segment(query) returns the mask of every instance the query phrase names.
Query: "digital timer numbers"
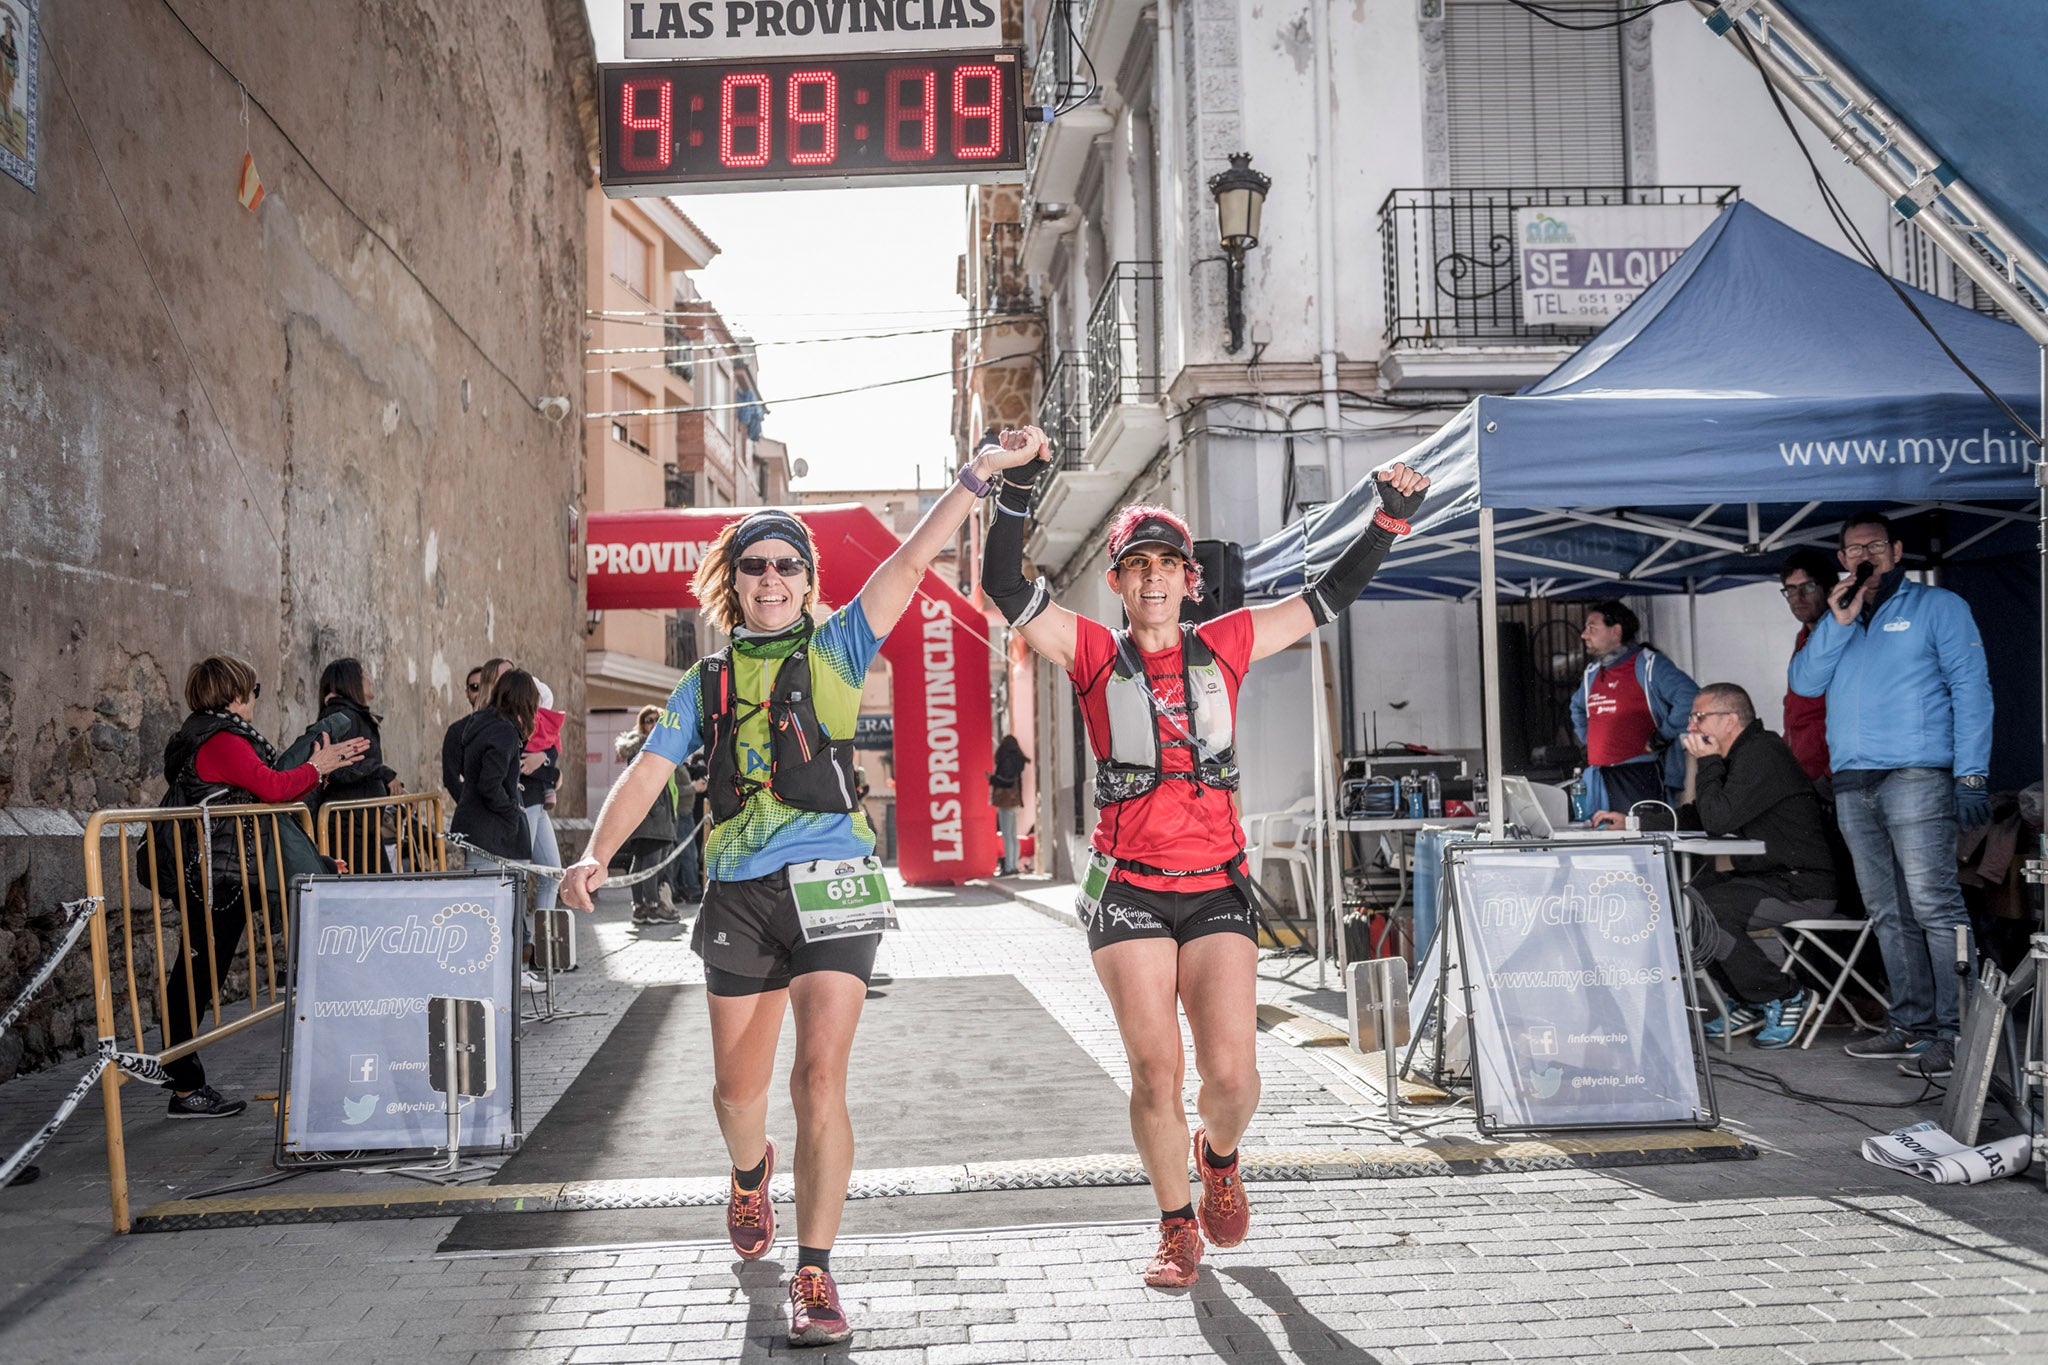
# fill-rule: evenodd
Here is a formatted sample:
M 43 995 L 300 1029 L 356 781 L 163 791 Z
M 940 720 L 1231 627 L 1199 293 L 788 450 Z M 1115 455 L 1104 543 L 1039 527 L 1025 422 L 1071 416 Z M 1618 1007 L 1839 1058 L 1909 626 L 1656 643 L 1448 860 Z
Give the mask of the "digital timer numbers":
M 929 60 L 900 57 L 793 62 L 644 64 L 610 69 L 607 184 L 794 178 L 810 175 L 874 175 L 1011 169 L 1019 165 L 1018 58 L 1008 50 Z

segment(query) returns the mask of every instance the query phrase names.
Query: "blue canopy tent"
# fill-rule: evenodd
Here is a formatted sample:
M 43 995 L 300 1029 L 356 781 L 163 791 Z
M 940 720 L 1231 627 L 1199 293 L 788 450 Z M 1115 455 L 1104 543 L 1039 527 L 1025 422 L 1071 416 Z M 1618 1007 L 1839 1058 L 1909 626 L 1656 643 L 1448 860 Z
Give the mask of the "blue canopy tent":
M 1606 585 L 1640 593 L 1729 586 L 1766 577 L 1794 545 L 1833 547 L 1842 514 L 1874 504 L 1901 516 L 1945 512 L 1944 560 L 2033 548 L 2034 449 L 1953 365 L 1874 272 L 1743 202 L 1730 206 L 1647 292 L 1564 364 L 1520 395 L 1480 398 L 1401 458 L 1431 476 L 1434 489 L 1416 526 L 1381 568 L 1373 593 L 1481 601 L 1488 776 L 1497 787 L 1502 767 L 1496 617 L 1499 593 L 1558 596 Z M 1367 482 L 1244 552 L 1247 595 L 1278 596 L 1294 590 L 1365 528 L 1377 499 Z M 1915 300 L 1953 348 L 2017 410 L 2038 412 L 2038 350 L 2020 329 L 1922 293 Z
M 1482 593 L 1480 517 L 1498 508 L 1492 536 L 1499 592 L 1556 596 L 1616 582 L 1637 593 L 1726 586 L 1767 576 L 1794 545 L 1831 546 L 1841 513 L 1877 504 L 1907 515 L 1943 509 L 1950 514 L 1945 559 L 2031 548 L 2034 448 L 1954 366 L 1869 268 L 1802 235 L 1749 203 L 1736 203 L 1629 309 L 1543 380 L 1517 396 L 1482 396 L 1401 458 L 1431 476 L 1434 487 L 1418 525 L 1382 568 L 1373 595 L 1466 598 Z M 1306 567 L 1323 567 L 1370 519 L 1376 496 L 1365 483 L 1245 552 L 1247 594 L 1272 597 L 1299 589 Z M 1921 293 L 1915 300 L 1958 353 L 2018 410 L 2037 409 L 2038 351 L 2018 328 Z

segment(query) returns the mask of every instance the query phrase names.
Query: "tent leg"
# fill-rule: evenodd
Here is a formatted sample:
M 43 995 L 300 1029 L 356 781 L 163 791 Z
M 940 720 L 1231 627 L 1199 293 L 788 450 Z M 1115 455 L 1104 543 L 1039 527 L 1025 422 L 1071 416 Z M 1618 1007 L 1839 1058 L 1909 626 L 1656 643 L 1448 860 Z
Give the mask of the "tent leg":
M 1696 679 L 1700 674 L 1697 579 L 1688 575 L 1686 582 L 1686 592 L 1688 604 L 1688 659 L 1690 671 Z
M 1311 695 L 1313 792 L 1319 838 L 1315 840 L 1311 868 L 1311 902 L 1317 966 L 1317 986 L 1319 990 L 1326 986 L 1326 944 L 1324 932 L 1325 888 L 1322 870 L 1336 836 L 1327 808 L 1324 687 L 1321 632 L 1319 627 L 1309 634 Z
M 1488 832 L 1494 840 L 1504 837 L 1501 713 L 1502 707 L 1498 644 L 1499 608 L 1495 559 L 1494 510 L 1482 507 L 1479 513 L 1479 539 L 1481 587 L 1482 661 L 1485 763 L 1488 788 Z

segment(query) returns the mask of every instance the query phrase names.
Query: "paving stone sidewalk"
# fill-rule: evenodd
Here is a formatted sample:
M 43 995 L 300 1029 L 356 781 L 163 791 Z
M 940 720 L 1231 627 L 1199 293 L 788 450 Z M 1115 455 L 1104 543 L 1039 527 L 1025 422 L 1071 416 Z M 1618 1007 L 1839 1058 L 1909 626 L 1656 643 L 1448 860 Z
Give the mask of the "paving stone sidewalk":
M 0 1361 L 385 1361 L 834 1360 L 957 1363 L 1158 1357 L 1256 1362 L 1577 1360 L 1874 1361 L 2048 1357 L 2048 1206 L 2037 1179 L 1958 1189 L 1923 1186 L 1860 1162 L 1860 1136 L 1934 1114 L 1933 1103 L 1885 1110 L 1852 1101 L 1911 1102 L 1922 1087 L 1840 1055 L 1834 1033 L 1809 1053 L 1765 1054 L 1737 1047 L 1738 1071 L 1715 1060 L 1723 1115 L 1765 1153 L 1758 1161 L 1537 1174 L 1253 1185 L 1254 1232 L 1240 1248 L 1212 1252 L 1193 1291 L 1161 1294 L 1137 1280 L 1153 1236 L 1146 1190 L 1102 1189 L 1100 1223 L 982 1230 L 863 1237 L 856 1202 L 833 1261 L 859 1332 L 849 1348 L 798 1352 L 784 1345 L 786 1255 L 742 1266 L 721 1241 L 551 1252 L 434 1254 L 452 1219 L 292 1226 L 117 1237 L 108 1232 L 104 1141 L 94 1099 L 43 1157 L 44 1181 L 0 1193 Z M 1062 888 L 1011 886 L 1039 904 L 1014 903 L 986 890 L 908 892 L 877 969 L 900 977 L 1012 973 L 1121 1086 L 1129 1086 L 1116 1033 L 1077 930 L 1059 917 Z M 585 926 L 583 969 L 563 981 L 562 1003 L 602 1014 L 530 1029 L 523 1043 L 528 1123 L 539 1122 L 643 985 L 702 980 L 678 928 L 631 932 L 621 896 Z M 125 1120 L 136 1206 L 268 1174 L 269 1114 L 224 1123 L 168 1124 L 154 1095 L 131 1086 Z M 1247 1147 L 1355 1147 L 1379 1142 L 1368 1100 L 1317 1052 L 1260 1038 L 1266 1096 Z M 0 1086 L 0 1146 L 9 1149 L 40 1124 L 79 1072 L 76 1064 Z M 275 1087 L 278 1037 L 259 1028 L 208 1051 L 211 1070 L 244 1094 Z M 1291 982 L 1261 981 L 1261 997 L 1341 1020 L 1342 996 L 1314 990 L 1312 966 Z M 1807 1092 L 1847 1099 L 1824 1106 L 1778 1095 L 1771 1075 Z M 365 1178 L 324 1172 L 305 1181 L 361 1189 Z

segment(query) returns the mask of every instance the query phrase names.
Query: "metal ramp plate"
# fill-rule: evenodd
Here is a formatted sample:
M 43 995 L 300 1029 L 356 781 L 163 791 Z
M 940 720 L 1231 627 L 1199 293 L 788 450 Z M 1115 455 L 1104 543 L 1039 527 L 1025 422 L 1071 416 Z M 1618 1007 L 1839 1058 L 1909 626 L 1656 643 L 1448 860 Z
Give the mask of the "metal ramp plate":
M 453 1188 L 408 1186 L 394 1190 L 237 1195 L 160 1203 L 145 1210 L 134 1219 L 134 1232 L 169 1232 L 227 1227 L 457 1216 L 477 1212 L 544 1213 L 624 1207 L 685 1207 L 723 1204 L 728 1194 L 725 1180 L 692 1179 L 595 1181 Z M 1756 1150 L 1726 1131 L 1685 1131 L 1491 1142 L 1471 1141 L 1348 1149 L 1244 1149 L 1241 1169 L 1245 1179 L 1257 1182 L 1402 1178 L 1754 1159 Z M 1136 1156 L 1114 1153 L 1086 1157 L 854 1172 L 848 1195 L 857 1199 L 1074 1186 L 1144 1185 L 1147 1177 Z M 793 1201 L 794 1186 L 786 1175 L 770 1185 L 775 1202 Z
M 1344 1031 L 1319 1019 L 1305 1015 L 1278 1004 L 1263 1003 L 1257 1006 L 1258 1023 L 1274 1037 L 1295 1047 L 1336 1047 L 1348 1045 L 1348 1037 Z

